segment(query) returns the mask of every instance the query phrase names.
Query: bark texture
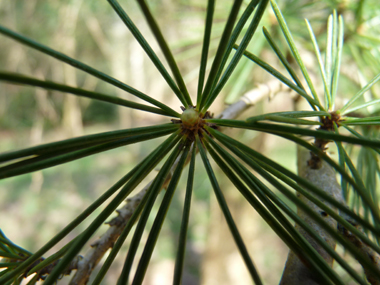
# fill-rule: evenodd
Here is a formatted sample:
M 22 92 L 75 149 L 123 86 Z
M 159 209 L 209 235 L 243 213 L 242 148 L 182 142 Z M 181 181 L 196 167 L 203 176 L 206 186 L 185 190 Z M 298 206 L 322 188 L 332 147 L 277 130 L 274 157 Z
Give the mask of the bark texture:
M 298 150 L 298 174 L 302 177 L 308 180 L 313 184 L 338 201 L 342 201 L 341 188 L 337 182 L 334 169 L 323 160 L 319 169 L 313 169 L 308 162 L 311 159 L 310 152 L 299 147 Z M 284 272 L 280 284 L 281 285 L 301 284 L 306 285 L 322 285 L 321 281 L 317 273 L 310 268 L 307 264 L 299 259 L 297 255 L 290 251 L 286 263 Z M 298 209 L 297 213 L 307 224 L 313 228 L 318 235 L 326 241 L 329 246 L 335 248 L 336 244 L 335 240 L 317 223 L 308 215 L 300 209 Z M 332 266 L 333 260 L 329 254 L 305 231 L 297 224 L 295 227 L 316 250 L 329 265 Z M 311 209 L 322 217 L 328 224 L 334 228 L 337 228 L 337 222 L 321 209 L 302 195 L 297 194 L 300 200 L 306 203 Z M 328 202 L 322 201 L 323 202 L 333 208 Z
M 338 223 L 338 231 L 344 238 L 358 249 L 377 269 L 380 273 L 380 258 L 378 253 L 374 251 L 374 250 L 355 235 L 343 226 Z M 358 261 L 362 266 L 368 282 L 372 285 L 380 285 L 380 280 L 372 271 L 368 269 L 364 263 Z M 352 225 L 363 233 L 364 232 L 361 226 L 355 221 L 344 213 L 339 214 L 348 221 Z

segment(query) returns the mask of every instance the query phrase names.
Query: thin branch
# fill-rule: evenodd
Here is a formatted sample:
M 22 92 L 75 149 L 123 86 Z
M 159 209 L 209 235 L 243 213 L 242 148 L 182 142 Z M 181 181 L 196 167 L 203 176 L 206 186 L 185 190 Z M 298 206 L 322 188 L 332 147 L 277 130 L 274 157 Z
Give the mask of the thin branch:
M 268 83 L 257 84 L 257 87 L 251 90 L 246 93 L 235 103 L 231 105 L 222 112 L 217 118 L 222 119 L 234 119 L 241 115 L 241 113 L 266 98 L 272 99 L 277 93 L 284 92 L 290 92 L 291 89 L 284 84 L 278 80 L 274 79 L 267 82 Z
M 87 284 L 88 281 L 93 270 L 106 253 L 113 245 L 122 232 L 124 228 L 147 191 L 152 182 L 151 182 L 143 188 L 139 193 L 132 197 L 127 199 L 125 206 L 117 210 L 118 216 L 106 223 L 111 227 L 97 240 L 91 244 L 91 248 L 81 260 L 77 264 L 77 271 L 70 282 L 71 285 L 76 284 Z

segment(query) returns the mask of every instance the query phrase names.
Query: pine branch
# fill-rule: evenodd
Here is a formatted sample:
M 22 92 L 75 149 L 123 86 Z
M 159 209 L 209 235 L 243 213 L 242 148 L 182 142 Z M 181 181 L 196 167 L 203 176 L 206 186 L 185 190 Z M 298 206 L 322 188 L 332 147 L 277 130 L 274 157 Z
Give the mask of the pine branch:
M 118 210 L 118 216 L 107 223 L 111 226 L 96 242 L 91 245 L 92 248 L 88 251 L 84 257 L 77 265 L 77 271 L 70 283 L 70 285 L 74 285 L 87 284 L 89 278 L 93 270 L 107 251 L 110 247 L 111 248 L 119 236 L 131 216 L 138 206 L 141 200 L 145 194 L 151 183 L 151 182 L 136 195 L 128 199 L 126 204 L 122 208 Z M 265 98 L 271 98 L 280 92 L 285 92 L 290 90 L 289 88 L 277 80 L 271 80 L 264 84 L 258 84 L 257 87 L 244 94 L 237 102 L 227 107 L 217 118 L 229 119 L 233 119 L 239 116 L 243 112 Z M 171 175 L 166 178 L 164 185 L 165 187 L 170 183 Z M 171 173 L 173 172 L 178 162 L 177 160 L 172 168 Z

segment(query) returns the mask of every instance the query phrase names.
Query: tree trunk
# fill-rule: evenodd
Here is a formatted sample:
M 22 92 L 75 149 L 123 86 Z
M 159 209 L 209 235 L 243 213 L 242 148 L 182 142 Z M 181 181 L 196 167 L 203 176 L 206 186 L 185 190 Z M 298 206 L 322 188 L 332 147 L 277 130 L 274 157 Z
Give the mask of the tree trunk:
M 333 168 L 324 161 L 322 161 L 319 169 L 313 169 L 308 163 L 311 157 L 310 152 L 298 146 L 298 174 L 302 177 L 308 180 L 313 184 L 338 201 L 342 200 L 341 188 L 337 182 L 336 178 L 336 174 Z M 295 284 L 312 285 L 323 285 L 317 273 L 304 262 L 299 259 L 297 255 L 290 251 L 288 257 L 280 284 L 281 285 Z M 308 225 L 312 227 L 319 236 L 324 239 L 331 248 L 335 249 L 336 241 L 317 223 L 308 215 L 298 208 L 297 213 Z M 295 228 L 316 250 L 329 265 L 332 266 L 333 260 L 331 256 L 304 230 L 297 223 Z M 298 194 L 299 199 L 306 203 L 313 211 L 317 213 L 332 227 L 336 229 L 337 227 L 337 222 L 324 211 L 302 195 Z M 330 205 L 327 202 L 322 200 L 323 203 Z

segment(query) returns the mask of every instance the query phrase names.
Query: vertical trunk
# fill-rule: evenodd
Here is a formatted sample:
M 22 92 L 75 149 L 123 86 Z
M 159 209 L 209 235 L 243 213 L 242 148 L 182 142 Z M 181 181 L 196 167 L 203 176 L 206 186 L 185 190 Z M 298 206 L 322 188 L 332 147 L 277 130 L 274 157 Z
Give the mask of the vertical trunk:
M 322 160 L 318 169 L 314 169 L 308 163 L 311 157 L 309 151 L 299 148 L 298 149 L 298 174 L 302 177 L 306 179 L 332 197 L 339 201 L 342 200 L 341 189 L 336 180 L 336 174 L 332 167 Z M 322 284 L 317 273 L 304 262 L 299 259 L 297 255 L 290 251 L 288 257 L 280 284 L 282 285 L 295 284 L 313 285 Z M 298 209 L 297 213 L 308 225 L 312 227 L 319 236 L 325 240 L 330 247 L 335 248 L 336 244 L 335 240 L 317 223 L 308 215 L 304 212 Z M 329 265 L 332 266 L 333 260 L 329 254 L 307 233 L 298 225 L 294 226 L 316 250 Z M 306 203 L 313 211 L 317 213 L 333 228 L 337 228 L 337 222 L 321 209 L 302 195 L 298 194 L 299 199 Z M 325 200 L 321 202 L 328 204 Z
M 78 1 L 73 5 L 68 4 L 63 11 L 66 21 L 61 33 L 62 43 L 62 49 L 64 53 L 75 58 L 76 40 L 73 36 L 75 33 L 79 12 L 82 1 Z M 73 136 L 80 136 L 83 132 L 82 113 L 81 111 L 79 98 L 75 96 L 66 96 L 63 107 L 63 116 L 62 120 L 65 128 L 68 133 Z M 77 86 L 76 70 L 66 64 L 63 65 L 64 80 L 67 85 L 73 86 Z

